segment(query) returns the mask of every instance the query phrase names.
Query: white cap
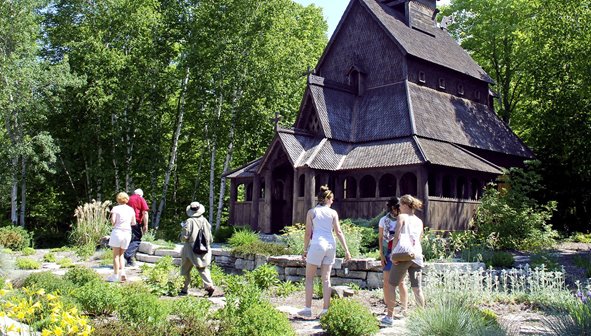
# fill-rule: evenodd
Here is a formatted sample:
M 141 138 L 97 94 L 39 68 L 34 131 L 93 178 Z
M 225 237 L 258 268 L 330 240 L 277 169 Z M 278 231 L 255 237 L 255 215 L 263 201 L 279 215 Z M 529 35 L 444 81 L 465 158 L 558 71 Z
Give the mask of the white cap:
M 134 192 L 134 194 L 140 195 L 139 196 L 143 197 L 143 190 L 138 188 L 138 190 L 137 188 Z

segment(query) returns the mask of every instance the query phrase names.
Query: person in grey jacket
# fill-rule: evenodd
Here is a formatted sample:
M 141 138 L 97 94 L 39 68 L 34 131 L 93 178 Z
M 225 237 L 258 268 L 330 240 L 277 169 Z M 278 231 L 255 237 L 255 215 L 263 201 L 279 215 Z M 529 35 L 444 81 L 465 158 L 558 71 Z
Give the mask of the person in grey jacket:
M 185 221 L 182 229 L 180 238 L 184 243 L 181 253 L 181 274 L 185 279 L 184 286 L 181 291 L 181 295 L 186 295 L 190 286 L 191 278 L 190 274 L 193 267 L 196 267 L 204 284 L 205 289 L 207 292 L 208 296 L 212 296 L 215 290 L 209 268 L 212 258 L 211 244 L 213 240 L 211 230 L 211 226 L 207 219 L 202 216 L 205 211 L 204 206 L 198 202 L 192 202 L 186 209 L 186 213 L 189 218 Z M 202 230 L 207 242 L 207 253 L 203 254 L 197 254 L 193 252 L 193 246 L 200 230 Z

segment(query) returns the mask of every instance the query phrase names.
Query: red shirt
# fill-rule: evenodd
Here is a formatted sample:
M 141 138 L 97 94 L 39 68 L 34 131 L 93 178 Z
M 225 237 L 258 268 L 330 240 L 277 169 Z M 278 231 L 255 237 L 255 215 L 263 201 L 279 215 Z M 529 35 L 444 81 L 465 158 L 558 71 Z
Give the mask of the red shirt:
M 149 208 L 144 198 L 136 194 L 132 194 L 134 195 L 131 195 L 127 204 L 128 205 L 134 209 L 136 218 L 137 224 L 142 225 L 142 215 L 144 211 L 149 211 Z

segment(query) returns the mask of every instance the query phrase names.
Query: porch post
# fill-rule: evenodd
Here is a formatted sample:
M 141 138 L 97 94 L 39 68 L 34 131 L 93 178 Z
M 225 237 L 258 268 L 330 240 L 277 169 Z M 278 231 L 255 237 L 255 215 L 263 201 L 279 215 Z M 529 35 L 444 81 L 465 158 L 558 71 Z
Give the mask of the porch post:
M 260 186 L 260 175 L 255 175 L 253 182 L 251 211 L 250 226 L 255 231 L 259 229 L 259 209 L 260 191 L 261 193 Z
M 264 172 L 265 183 L 264 204 L 264 211 L 261 219 L 259 222 L 259 228 L 261 232 L 266 233 L 271 233 L 271 214 L 272 192 L 272 178 L 270 169 Z
M 230 214 L 229 222 L 230 226 L 235 224 L 235 215 L 236 217 L 235 208 L 235 204 L 237 200 L 237 185 L 235 179 L 230 179 L 230 209 L 229 209 L 231 216 Z

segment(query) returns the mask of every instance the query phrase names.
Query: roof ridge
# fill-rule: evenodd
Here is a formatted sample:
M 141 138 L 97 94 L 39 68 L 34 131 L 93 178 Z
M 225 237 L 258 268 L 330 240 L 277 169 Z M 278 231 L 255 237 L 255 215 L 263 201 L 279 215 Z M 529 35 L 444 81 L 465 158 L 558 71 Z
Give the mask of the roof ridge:
M 421 155 L 425 161 L 426 162 L 430 162 L 430 161 L 427 156 L 424 150 L 421 145 L 417 136 L 418 135 L 413 135 L 412 137 L 415 142 L 417 145 L 417 147 Z
M 308 159 L 304 164 L 310 166 L 310 164 L 316 157 L 328 139 L 329 138 L 324 137 L 317 146 L 317 147 L 313 152 Z
M 405 80 L 405 88 L 407 99 L 408 108 L 409 116 L 409 120 L 411 128 L 411 134 L 412 136 L 417 135 L 416 126 L 416 124 L 414 112 L 412 101 L 410 94 L 410 91 L 408 86 L 409 82 L 408 80 Z

